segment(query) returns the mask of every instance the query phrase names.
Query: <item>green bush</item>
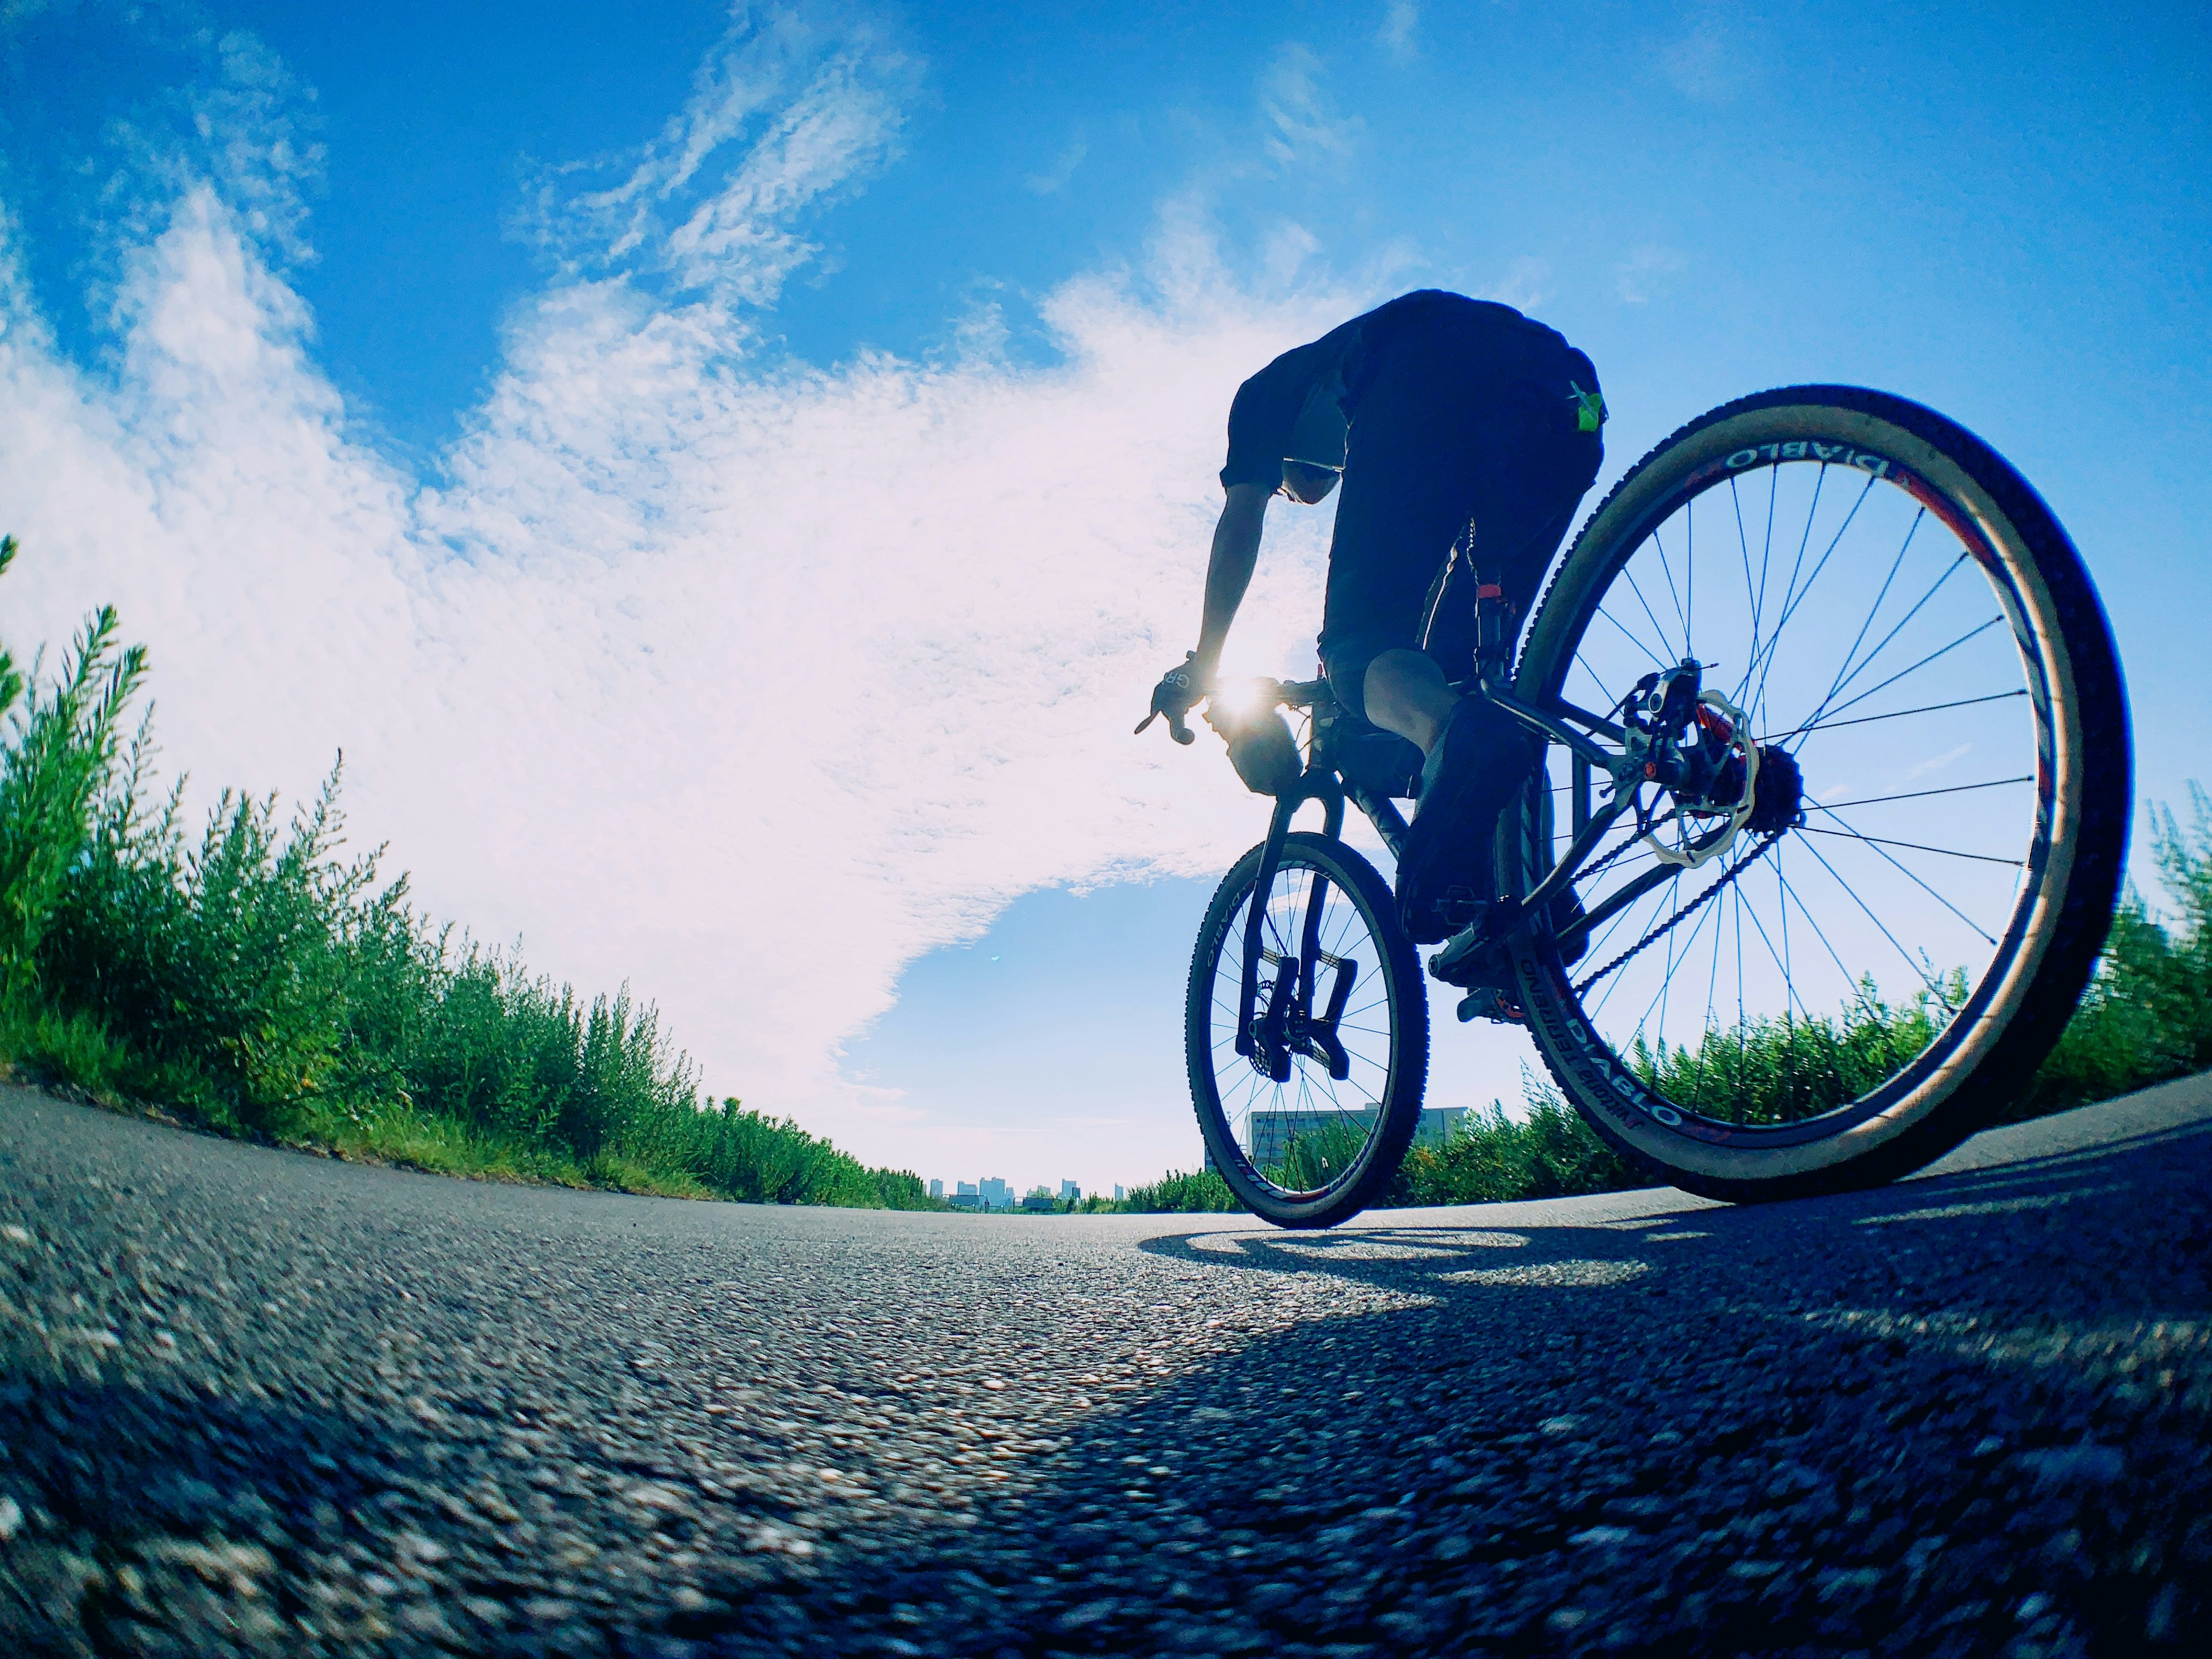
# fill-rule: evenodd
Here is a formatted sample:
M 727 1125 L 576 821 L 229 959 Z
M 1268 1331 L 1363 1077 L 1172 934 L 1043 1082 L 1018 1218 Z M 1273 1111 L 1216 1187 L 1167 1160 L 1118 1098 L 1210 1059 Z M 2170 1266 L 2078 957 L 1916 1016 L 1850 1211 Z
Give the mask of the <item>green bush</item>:
M 2007 1115 L 2008 1121 L 2039 1116 L 2212 1067 L 2212 797 L 2192 782 L 2191 820 L 2185 830 L 2169 808 L 2154 807 L 2151 816 L 2154 859 L 2177 915 L 2171 928 L 2154 919 L 2140 893 L 2130 892 L 2118 911 L 2095 979 L 2034 1083 Z
M 2191 784 L 2191 817 L 2185 829 L 2168 809 L 2154 809 L 2153 834 L 2158 867 L 2176 914 L 2171 925 L 2156 920 L 2141 894 L 2130 892 L 2121 905 L 2094 979 L 2057 1046 L 2003 1121 L 2020 1121 L 2104 1099 L 2212 1066 L 2212 796 Z M 1832 1017 L 1758 1020 L 1708 1035 L 1697 1048 L 1656 1051 L 1638 1045 L 1626 1058 L 1642 1077 L 1673 1097 L 1743 1121 L 1774 1121 L 1850 1100 L 1932 1039 L 1941 1020 L 1941 1004 L 1929 993 L 1898 1006 L 1882 1001 L 1869 982 L 1853 1004 Z M 1413 1147 L 1383 1204 L 1405 1206 L 1513 1201 L 1638 1188 L 1651 1178 L 1598 1139 L 1558 1093 L 1530 1079 L 1524 1083 L 1524 1116 L 1509 1116 L 1501 1103 L 1466 1116 L 1443 1146 Z M 1318 1135 L 1294 1143 L 1275 1177 L 1289 1184 L 1317 1184 L 1347 1153 Z M 1177 1201 L 1182 1182 L 1212 1182 L 1226 1200 L 1227 1188 L 1211 1173 L 1202 1177 L 1174 1176 L 1132 1194 L 1126 1208 L 1166 1211 L 1233 1206 Z M 1961 974 L 1944 988 L 1954 1004 L 1964 997 Z
M 1468 1112 L 1450 1138 L 1439 1146 L 1411 1148 L 1386 1203 L 1396 1206 L 1514 1201 L 1638 1188 L 1649 1181 L 1587 1128 L 1579 1115 L 1555 1092 L 1529 1081 L 1524 1084 L 1526 1117 L 1516 1120 L 1496 1101 L 1484 1112 Z
M 313 804 L 284 823 L 274 799 L 224 794 L 196 840 L 183 833 L 178 790 L 151 799 L 147 728 L 125 746 L 119 724 L 146 671 L 143 652 L 117 647 L 115 613 L 105 610 L 82 632 L 52 684 L 32 684 L 0 648 L 0 1056 L 102 1097 L 152 1102 L 213 1127 L 448 1170 L 765 1202 L 936 1208 L 913 1172 L 871 1168 L 799 1128 L 730 1101 L 703 1103 L 694 1066 L 661 1036 L 656 1011 L 621 991 L 590 1000 L 428 921 L 410 906 L 405 878 L 381 880 L 379 852 L 345 859 L 337 766 Z M 16 550 L 0 541 L 0 570 Z
M 1155 1182 L 1130 1190 L 1121 1206 L 1127 1212 L 1156 1213 L 1241 1212 L 1243 1207 L 1221 1176 L 1211 1169 L 1191 1173 L 1170 1172 Z

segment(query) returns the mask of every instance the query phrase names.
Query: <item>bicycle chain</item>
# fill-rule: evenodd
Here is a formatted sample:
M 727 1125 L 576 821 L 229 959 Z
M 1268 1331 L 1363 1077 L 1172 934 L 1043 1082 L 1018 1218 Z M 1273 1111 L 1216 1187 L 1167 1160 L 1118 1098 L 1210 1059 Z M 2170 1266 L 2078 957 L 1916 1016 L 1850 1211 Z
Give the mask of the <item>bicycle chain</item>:
M 1774 831 L 1727 870 L 1721 878 L 1692 902 L 1650 932 L 1620 955 L 1572 987 L 1577 998 L 1586 994 L 1589 988 L 1666 934 L 1731 884 L 1750 866 L 1765 854 L 1787 831 Z
M 1573 879 L 1577 886 L 1582 886 L 1633 851 L 1642 842 L 1642 836 L 1631 836 L 1619 847 L 1601 859 L 1577 872 Z

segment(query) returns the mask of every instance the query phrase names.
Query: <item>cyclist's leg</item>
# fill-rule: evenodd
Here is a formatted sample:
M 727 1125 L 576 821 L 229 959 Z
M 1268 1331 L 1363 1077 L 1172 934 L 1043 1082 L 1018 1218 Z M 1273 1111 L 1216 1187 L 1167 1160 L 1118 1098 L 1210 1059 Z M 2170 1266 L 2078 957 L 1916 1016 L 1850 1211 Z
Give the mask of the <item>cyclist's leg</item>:
M 1400 867 L 1401 911 L 1417 941 L 1441 939 L 1451 889 L 1471 883 L 1497 815 L 1540 751 L 1514 721 L 1486 702 L 1454 705 L 1443 688 L 1444 662 L 1465 665 L 1472 625 L 1472 581 L 1454 582 L 1443 630 L 1431 624 L 1426 657 L 1414 654 L 1439 558 L 1473 516 L 1477 527 L 1475 569 L 1525 611 L 1599 465 L 1598 436 L 1577 430 L 1567 382 L 1595 387 L 1588 360 L 1550 335 L 1550 345 L 1520 336 L 1500 340 L 1478 335 L 1406 341 L 1376 371 L 1355 416 L 1332 562 L 1322 656 L 1340 698 L 1356 686 L 1358 708 L 1430 750 L 1419 811 Z
M 1364 715 L 1367 666 L 1385 652 L 1425 650 L 1451 679 L 1467 678 L 1472 665 L 1474 572 L 1455 568 L 1441 597 L 1433 592 L 1441 563 L 1473 516 L 1479 531 L 1475 554 L 1485 580 L 1502 580 L 1516 619 L 1524 615 L 1602 459 L 1599 434 L 1578 430 L 1571 386 L 1595 393 L 1598 381 L 1588 358 L 1550 331 L 1531 324 L 1503 330 L 1477 319 L 1399 333 L 1366 371 L 1352 422 L 1328 574 L 1321 656 L 1339 700 Z M 1401 658 L 1396 661 L 1418 694 L 1430 677 Z

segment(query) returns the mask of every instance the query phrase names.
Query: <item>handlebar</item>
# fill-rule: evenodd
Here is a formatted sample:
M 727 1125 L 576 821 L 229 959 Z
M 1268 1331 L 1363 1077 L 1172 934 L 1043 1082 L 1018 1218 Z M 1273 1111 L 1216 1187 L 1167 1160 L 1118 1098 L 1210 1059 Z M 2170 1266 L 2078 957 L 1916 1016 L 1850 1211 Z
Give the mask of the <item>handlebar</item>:
M 1194 741 L 1194 734 L 1182 715 L 1167 713 L 1170 736 L 1179 744 L 1186 745 Z M 1134 728 L 1134 734 L 1140 735 L 1165 712 L 1155 707 Z
M 1257 713 L 1280 707 L 1310 708 L 1334 701 L 1327 680 L 1284 681 L 1264 679 L 1228 683 L 1249 692 L 1249 696 L 1238 696 L 1239 714 Z M 1164 714 L 1170 735 L 1180 744 L 1188 744 L 1195 739 L 1184 713 L 1161 705 L 1157 690 L 1152 708 L 1133 730 L 1139 736 Z M 1193 701 L 1208 702 L 1207 723 L 1219 726 L 1213 706 L 1220 698 L 1224 686 L 1218 684 L 1203 697 Z

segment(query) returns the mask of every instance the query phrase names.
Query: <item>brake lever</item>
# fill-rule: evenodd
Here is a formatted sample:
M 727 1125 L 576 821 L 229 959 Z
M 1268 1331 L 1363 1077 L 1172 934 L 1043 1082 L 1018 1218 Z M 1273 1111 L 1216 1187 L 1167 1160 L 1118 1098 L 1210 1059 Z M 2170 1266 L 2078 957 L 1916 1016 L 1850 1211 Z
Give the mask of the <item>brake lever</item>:
M 1178 744 L 1187 745 L 1194 741 L 1194 733 L 1181 715 L 1168 714 L 1170 734 Z M 1140 735 L 1148 729 L 1154 721 L 1161 717 L 1163 711 L 1155 708 L 1134 729 L 1134 734 Z

